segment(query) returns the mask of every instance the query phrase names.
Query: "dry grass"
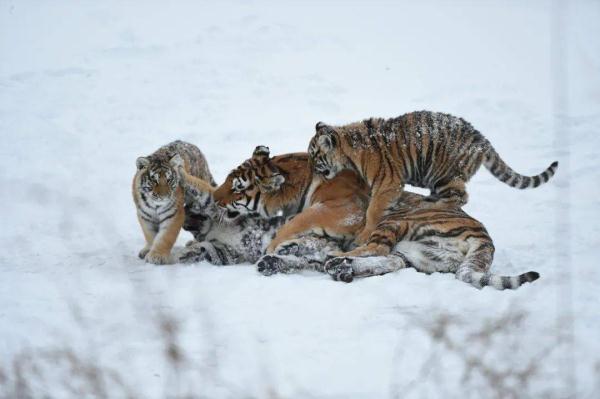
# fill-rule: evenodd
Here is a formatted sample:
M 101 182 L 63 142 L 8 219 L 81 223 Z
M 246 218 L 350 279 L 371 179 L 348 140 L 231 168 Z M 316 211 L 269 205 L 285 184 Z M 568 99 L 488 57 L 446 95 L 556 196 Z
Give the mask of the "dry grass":
M 549 340 L 536 340 L 532 332 L 527 329 L 528 315 L 518 310 L 510 310 L 501 315 L 478 321 L 467 320 L 464 316 L 454 315 L 444 312 L 416 319 L 412 326 L 427 336 L 429 343 L 429 351 L 420 359 L 413 359 L 417 375 L 406 384 L 393 384 L 390 395 L 394 398 L 421 397 L 454 397 L 458 391 L 461 398 L 483 398 L 506 399 L 575 397 L 574 387 L 569 387 L 566 391 L 556 383 L 562 379 L 558 373 L 557 360 L 564 340 L 560 332 L 550 332 L 553 338 L 552 344 L 539 347 L 538 342 Z
M 554 334 L 555 340 L 551 346 L 532 347 L 531 333 L 527 328 L 528 315 L 515 309 L 501 315 L 483 320 L 474 321 L 444 312 L 415 318 L 409 328 L 416 332 L 419 340 L 428 342 L 429 351 L 420 359 L 410 359 L 413 378 L 397 366 L 398 382 L 390 388 L 390 398 L 424 397 L 460 397 L 509 399 L 514 398 L 538 398 L 573 397 L 573 393 L 557 390 L 552 381 L 558 379 L 555 356 L 561 348 L 561 333 Z M 114 369 L 104 364 L 95 357 L 66 346 L 62 348 L 23 351 L 12 358 L 0 360 L 0 398 L 143 398 L 142 390 L 133 376 L 140 374 L 130 373 L 122 367 Z M 231 386 L 221 375 L 220 354 L 210 342 L 216 341 L 210 318 L 203 320 L 202 340 L 208 342 L 207 349 L 201 354 L 183 345 L 180 336 L 184 327 L 174 316 L 164 312 L 157 312 L 154 317 L 154 325 L 161 339 L 161 359 L 164 366 L 164 386 L 162 392 L 156 392 L 156 397 L 197 399 L 217 396 L 225 398 L 252 398 L 243 388 Z M 277 399 L 282 398 L 269 379 L 268 364 L 265 371 L 264 392 L 261 397 Z M 308 391 L 302 391 L 297 397 L 309 398 L 316 397 Z M 600 361 L 595 366 L 594 374 L 600 377 Z M 600 383 L 591 390 L 600 391 Z M 401 342 L 400 346 L 413 343 Z

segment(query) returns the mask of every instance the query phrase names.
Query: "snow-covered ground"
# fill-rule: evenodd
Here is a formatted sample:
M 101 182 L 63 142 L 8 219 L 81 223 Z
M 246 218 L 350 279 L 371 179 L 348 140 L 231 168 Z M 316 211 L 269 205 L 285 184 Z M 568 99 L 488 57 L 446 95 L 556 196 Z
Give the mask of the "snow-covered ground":
M 135 397 L 175 396 L 189 391 L 209 397 L 255 397 L 292 398 L 463 397 L 461 392 L 486 385 L 471 397 L 494 397 L 499 377 L 477 375 L 461 383 L 466 356 L 424 326 L 450 318 L 456 338 L 493 367 L 517 369 L 541 353 L 545 355 L 531 377 L 532 386 L 519 388 L 524 396 L 542 395 L 592 397 L 600 392 L 600 271 L 597 251 L 600 246 L 600 4 L 596 1 L 572 3 L 557 9 L 552 2 L 519 1 L 386 3 L 362 2 L 292 3 L 251 1 L 223 2 L 35 2 L 6 0 L 0 1 L 0 319 L 0 395 L 14 396 L 15 368 L 27 353 L 39 360 L 53 350 L 64 350 L 119 375 Z M 483 168 L 469 184 L 470 201 L 465 210 L 485 224 L 496 242 L 495 271 L 510 274 L 536 269 L 543 278 L 514 292 L 475 289 L 447 275 L 425 275 L 409 270 L 343 285 L 317 273 L 263 277 L 250 265 L 216 267 L 209 265 L 155 267 L 135 257 L 143 242 L 130 194 L 135 159 L 176 138 L 194 142 L 204 151 L 217 181 L 250 155 L 255 145 L 268 144 L 273 154 L 305 150 L 316 122 L 345 123 L 371 116 L 391 117 L 420 108 L 448 112 L 464 117 L 485 134 L 508 163 L 522 173 L 538 173 L 555 160 L 561 161 L 556 178 L 537 190 L 519 191 L 500 183 Z M 34 396 L 68 397 L 66 371 L 50 361 L 50 374 L 43 378 L 29 376 Z M 526 314 L 505 336 L 483 338 L 475 332 L 514 310 Z M 164 357 L 165 346 L 178 344 L 184 359 Z M 121 392 L 111 383 L 106 396 L 119 397 Z M 183 233 L 179 245 L 190 237 Z

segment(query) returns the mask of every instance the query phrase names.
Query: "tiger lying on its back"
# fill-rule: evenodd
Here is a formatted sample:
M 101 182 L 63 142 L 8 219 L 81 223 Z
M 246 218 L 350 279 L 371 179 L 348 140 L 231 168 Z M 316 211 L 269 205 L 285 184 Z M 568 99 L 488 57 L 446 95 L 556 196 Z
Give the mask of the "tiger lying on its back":
M 479 288 L 491 286 L 497 289 L 515 289 L 526 282 L 531 282 L 539 278 L 539 273 L 530 271 L 517 276 L 500 276 L 490 272 L 494 251 L 494 245 L 484 226 L 478 221 L 468 215 L 458 206 L 444 203 L 432 204 L 426 201 L 424 196 L 404 191 L 400 198 L 387 209 L 383 218 L 368 243 L 326 263 L 325 268 L 335 279 L 350 282 L 355 277 L 365 277 L 384 274 L 408 267 L 412 267 L 425 273 L 440 272 L 454 273 L 458 279 Z
M 151 263 L 158 264 L 172 263 L 170 252 L 185 221 L 196 218 L 203 213 L 201 207 L 189 207 L 192 198 L 184 193 L 177 170 L 182 167 L 192 175 L 202 179 L 210 186 L 215 185 L 207 164 L 202 152 L 194 145 L 180 141 L 175 141 L 160 148 L 150 156 L 138 158 L 136 162 L 137 170 L 132 182 L 132 192 L 137 211 L 138 220 L 140 224 L 147 244 L 139 253 L 139 257 Z M 197 221 L 186 226 L 190 229 L 194 228 L 202 230 L 201 222 Z
M 366 225 L 357 238 L 358 243 L 365 243 L 380 220 L 386 208 L 402 195 L 404 183 L 431 189 L 430 201 L 440 201 L 463 205 L 468 201 L 464 185 L 475 173 L 482 163 L 496 177 L 510 186 L 522 189 L 536 187 L 548 181 L 555 173 L 558 163 L 554 162 L 541 174 L 530 177 L 518 174 L 505 164 L 488 140 L 469 123 L 462 119 L 447 114 L 422 111 L 405 114 L 397 118 L 385 119 L 374 118 L 343 126 L 335 127 L 319 122 L 316 126 L 316 133 L 310 142 L 308 152 L 315 171 L 328 179 L 345 169 L 357 171 L 367 182 L 371 189 L 371 198 L 366 217 Z
M 319 268 L 329 251 L 338 251 L 351 241 L 364 222 L 364 213 L 368 200 L 367 187 L 353 171 L 345 171 L 328 181 L 312 175 L 306 153 L 288 154 L 269 158 L 269 151 L 267 147 L 257 146 L 252 157 L 229 174 L 226 180 L 214 193 L 216 203 L 227 210 L 227 215 L 233 216 L 253 213 L 265 218 L 280 214 L 285 218 L 295 216 L 281 227 L 266 250 L 268 254 L 276 253 L 276 256 L 264 257 L 258 264 L 259 270 L 267 275 L 272 268 L 266 260 L 280 264 L 288 270 L 300 268 Z M 311 262 L 306 261 L 306 256 L 312 254 Z
M 190 175 L 184 170 L 180 170 L 185 190 L 190 192 L 191 196 L 195 198 L 195 202 L 204 208 L 203 214 L 207 219 L 202 219 L 202 226 L 207 229 L 203 235 L 196 235 L 194 240 L 187 243 L 186 247 L 179 257 L 179 261 L 185 263 L 193 263 L 205 260 L 214 265 L 230 265 L 249 262 L 254 264 L 264 253 L 267 246 L 276 234 L 277 229 L 283 225 L 285 219 L 280 216 L 264 218 L 255 215 L 237 214 L 226 215 L 216 206 L 213 196 L 215 188 L 200 179 Z

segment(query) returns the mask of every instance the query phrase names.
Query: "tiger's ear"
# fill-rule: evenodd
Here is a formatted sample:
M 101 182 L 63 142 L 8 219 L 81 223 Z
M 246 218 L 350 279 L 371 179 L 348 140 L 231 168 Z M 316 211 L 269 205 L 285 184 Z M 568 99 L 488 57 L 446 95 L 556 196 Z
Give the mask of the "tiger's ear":
M 148 166 L 150 162 L 148 158 L 144 157 L 138 157 L 136 160 L 136 166 L 138 170 L 140 170 Z
M 262 177 L 256 176 L 255 181 L 261 191 L 268 192 L 273 192 L 278 191 L 285 181 L 285 177 L 278 173 L 268 177 Z
M 179 168 L 184 166 L 184 161 L 182 157 L 177 153 L 170 158 L 169 162 L 172 167 L 176 170 L 180 169 Z
M 328 126 L 323 122 L 319 121 L 319 123 L 318 121 L 315 127 L 315 129 L 317 132 L 326 127 Z
M 269 159 L 270 153 L 270 149 L 266 146 L 261 145 L 256 147 L 252 155 L 252 159 L 262 162 L 264 162 Z

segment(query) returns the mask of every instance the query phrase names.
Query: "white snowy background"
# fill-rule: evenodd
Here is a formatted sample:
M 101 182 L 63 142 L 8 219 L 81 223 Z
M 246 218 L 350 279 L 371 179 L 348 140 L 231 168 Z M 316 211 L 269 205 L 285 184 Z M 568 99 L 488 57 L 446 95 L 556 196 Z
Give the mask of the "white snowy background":
M 0 9 L 0 388 L 7 398 L 14 394 L 17 359 L 63 350 L 119 375 L 134 397 L 172 397 L 188 393 L 208 397 L 338 398 L 463 397 L 466 387 L 483 386 L 473 397 L 493 397 L 494 389 L 482 375 L 464 379 L 462 362 L 420 325 L 450 318 L 458 320 L 455 334 L 494 366 L 516 368 L 539 355 L 543 358 L 523 396 L 596 397 L 600 391 L 600 227 L 600 2 L 586 1 L 558 4 L 546 1 L 424 2 L 199 2 L 171 1 L 38 2 L 1 0 Z M 263 277 L 250 265 L 219 267 L 204 264 L 159 267 L 143 263 L 136 256 L 143 243 L 130 193 L 135 159 L 174 139 L 188 140 L 202 148 L 218 183 L 259 144 L 269 145 L 273 154 L 305 150 L 317 121 L 342 124 L 373 116 L 391 117 L 423 108 L 462 116 L 488 137 L 504 159 L 520 173 L 537 174 L 555 160 L 561 162 L 556 177 L 537 190 L 519 191 L 504 185 L 483 168 L 469 183 L 470 201 L 465 210 L 485 224 L 496 244 L 495 271 L 507 275 L 536 269 L 542 279 L 513 292 L 475 289 L 445 274 L 427 275 L 408 270 L 344 284 L 315 273 Z M 68 373 L 56 364 L 42 378 L 29 372 L 30 396 L 70 397 Z M 503 338 L 478 341 L 473 332 L 512 312 L 522 312 L 525 318 Z M 183 357 L 178 367 L 163 356 L 169 339 L 175 340 Z M 106 387 L 105 397 L 124 396 L 114 385 Z M 161 320 L 175 329 L 173 339 L 160 326 Z M 178 246 L 191 237 L 182 232 Z

